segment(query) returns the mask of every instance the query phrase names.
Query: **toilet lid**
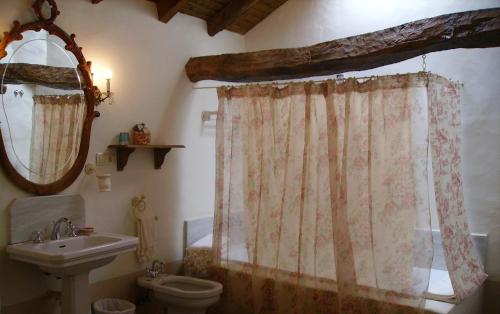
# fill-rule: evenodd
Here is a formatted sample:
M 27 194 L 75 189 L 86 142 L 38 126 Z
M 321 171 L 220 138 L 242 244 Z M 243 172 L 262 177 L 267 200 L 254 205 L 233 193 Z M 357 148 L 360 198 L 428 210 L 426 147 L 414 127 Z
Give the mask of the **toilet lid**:
M 167 277 L 159 278 L 152 283 L 153 290 L 161 293 L 184 298 L 205 298 L 219 295 L 222 291 L 222 286 L 220 283 L 213 281 L 183 276 L 169 276 Z

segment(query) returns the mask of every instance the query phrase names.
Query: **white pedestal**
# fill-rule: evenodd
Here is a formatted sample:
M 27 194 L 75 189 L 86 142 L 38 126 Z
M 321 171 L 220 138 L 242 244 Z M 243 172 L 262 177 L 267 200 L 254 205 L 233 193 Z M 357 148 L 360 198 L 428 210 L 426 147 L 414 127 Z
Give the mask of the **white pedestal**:
M 89 271 L 76 275 L 66 275 L 62 277 L 63 282 L 62 287 L 62 300 L 61 313 L 68 314 L 90 314 L 91 312 L 90 300 L 89 291 Z

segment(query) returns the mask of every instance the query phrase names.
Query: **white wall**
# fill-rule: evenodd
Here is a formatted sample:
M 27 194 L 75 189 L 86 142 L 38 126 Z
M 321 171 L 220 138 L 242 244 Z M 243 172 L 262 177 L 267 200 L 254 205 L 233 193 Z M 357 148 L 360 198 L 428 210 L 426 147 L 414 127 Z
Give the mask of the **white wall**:
M 429 54 L 427 58 L 427 70 L 460 81 L 464 83 L 462 112 L 464 137 L 463 163 L 464 167 L 464 190 L 465 202 L 472 232 L 489 234 L 488 256 L 486 266 L 490 281 L 500 282 L 500 99 L 500 91 L 498 87 L 500 79 L 500 48 L 466 50 L 462 49 Z M 500 0 L 478 0 L 474 1 L 462 0 L 426 0 L 412 1 L 390 0 L 290 0 L 244 36 L 249 51 L 275 48 L 298 47 L 358 34 L 374 31 L 419 19 L 455 12 L 500 6 Z M 421 57 L 368 71 L 349 73 L 345 76 L 360 76 L 376 74 L 390 74 L 421 71 L 422 67 Z M 499 298 L 500 291 L 496 291 Z
M 74 32 L 88 59 L 94 61 L 94 67 L 110 67 L 114 72 L 112 87 L 116 95 L 114 106 L 102 105 L 97 109 L 103 114 L 94 122 L 88 161 L 93 163 L 96 152 L 102 152 L 120 131 L 127 131 L 134 123 L 145 122 L 152 131 L 154 142 L 186 144 L 187 149 L 172 151 L 167 157 L 162 170 L 153 170 L 152 155 L 137 150 L 131 157 L 124 172 L 116 172 L 113 167 L 106 167 L 112 175 L 113 193 L 98 193 L 94 177 L 81 176 L 65 193 L 81 193 L 87 202 L 87 223 L 102 231 L 132 234 L 135 226 L 130 211 L 130 199 L 144 192 L 149 207 L 159 218 L 158 257 L 170 261 L 181 258 L 182 222 L 184 218 L 209 215 L 213 210 L 215 166 L 214 128 L 201 126 L 201 110 L 213 110 L 217 104 L 215 90 L 192 90 L 182 68 L 190 56 L 244 51 L 246 46 L 251 50 L 301 46 L 384 28 L 417 19 L 452 12 L 500 5 L 500 1 L 434 0 L 406 1 L 388 0 L 290 0 L 243 37 L 225 31 L 212 38 L 206 34 L 206 25 L 204 21 L 184 15 L 177 15 L 166 25 L 157 21 L 154 5 L 144 0 L 107 0 L 92 6 L 89 0 L 58 0 L 61 15 L 56 22 L 69 32 Z M 487 268 L 492 280 L 500 281 L 500 148 L 497 141 L 500 136 L 500 112 L 498 83 L 500 76 L 500 49 L 458 50 L 430 54 L 427 59 L 429 70 L 464 82 L 464 175 L 465 197 L 473 232 L 489 233 L 491 240 Z M 9 182 L 0 170 L 0 294 L 3 305 L 13 304 L 35 297 L 45 291 L 44 277 L 35 267 L 8 260 L 4 250 L 8 237 L 7 206 L 15 198 L 27 195 Z M 0 31 L 8 31 L 14 18 L 25 22 L 33 19 L 30 0 L 0 1 Z M 119 258 L 112 264 L 93 273 L 93 280 L 101 280 L 138 270 L 133 254 Z M 416 59 L 362 73 L 392 73 L 413 72 L 421 69 L 421 60 Z
M 182 255 L 182 223 L 183 219 L 212 214 L 214 201 L 215 161 L 214 130 L 201 126 L 201 111 L 216 109 L 217 101 L 215 92 L 209 90 L 193 92 L 184 72 L 184 66 L 190 56 L 244 51 L 244 38 L 238 35 L 224 31 L 213 38 L 207 35 L 205 21 L 179 14 L 167 24 L 159 22 L 154 4 L 143 0 L 107 0 L 93 6 L 90 0 L 59 0 L 58 4 L 61 14 L 55 22 L 69 33 L 75 33 L 77 43 L 84 48 L 84 55 L 98 67 L 110 67 L 113 71 L 112 89 L 116 96 L 114 106 L 103 105 L 98 108 L 102 116 L 94 121 L 88 162 L 94 162 L 96 153 L 104 151 L 120 131 L 127 131 L 136 123 L 145 122 L 152 132 L 153 142 L 184 144 L 188 147 L 183 150 L 174 150 L 168 154 L 161 170 L 154 170 L 152 152 L 137 151 L 131 156 L 124 172 L 117 172 L 112 165 L 101 170 L 112 173 L 113 192 L 99 194 L 95 178 L 82 175 L 65 193 L 80 193 L 86 200 L 88 224 L 100 231 L 134 234 L 134 220 L 131 215 L 130 201 L 133 196 L 145 194 L 148 207 L 159 219 L 158 226 L 157 257 L 167 261 L 179 260 Z M 14 198 L 28 196 L 8 181 L 4 172 L 0 170 L 0 298 L 3 306 L 29 300 L 45 292 L 45 278 L 35 267 L 9 260 L 4 251 L 8 240 L 8 206 Z M 11 30 L 11 22 L 16 19 L 25 22 L 32 20 L 31 0 L 0 1 L 0 32 Z M 132 253 L 118 258 L 115 262 L 92 273 L 92 280 L 97 281 L 140 270 Z

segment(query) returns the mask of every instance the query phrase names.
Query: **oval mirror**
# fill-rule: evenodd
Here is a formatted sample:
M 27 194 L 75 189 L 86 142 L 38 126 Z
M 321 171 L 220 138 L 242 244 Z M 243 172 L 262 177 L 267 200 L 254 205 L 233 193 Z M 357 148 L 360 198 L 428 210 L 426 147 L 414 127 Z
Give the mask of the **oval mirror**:
M 94 115 L 93 106 L 94 101 L 90 75 L 81 51 L 74 43 L 73 36 L 69 36 L 50 21 L 44 19 L 37 22 L 20 26 L 17 35 L 15 26 L 10 38 L 17 38 L 5 45 L 3 57 L 0 61 L 1 84 L 0 130 L 2 146 L 0 150 L 2 163 L 13 181 L 27 190 L 39 194 L 51 194 L 61 191 L 74 181 L 82 169 L 87 155 L 90 132 L 90 125 Z M 39 23 L 41 27 L 32 26 Z

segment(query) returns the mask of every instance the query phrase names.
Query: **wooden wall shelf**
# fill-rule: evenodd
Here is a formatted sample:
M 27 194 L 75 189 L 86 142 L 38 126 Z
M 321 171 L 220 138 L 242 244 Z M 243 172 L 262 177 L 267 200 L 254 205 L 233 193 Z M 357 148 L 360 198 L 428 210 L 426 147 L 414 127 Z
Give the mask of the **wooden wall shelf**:
M 128 161 L 129 156 L 137 149 L 148 149 L 153 150 L 154 156 L 154 168 L 159 169 L 161 168 L 165 158 L 166 154 L 173 148 L 185 148 L 185 145 L 109 145 L 108 148 L 112 149 L 116 149 L 117 165 L 117 171 L 123 171 Z

